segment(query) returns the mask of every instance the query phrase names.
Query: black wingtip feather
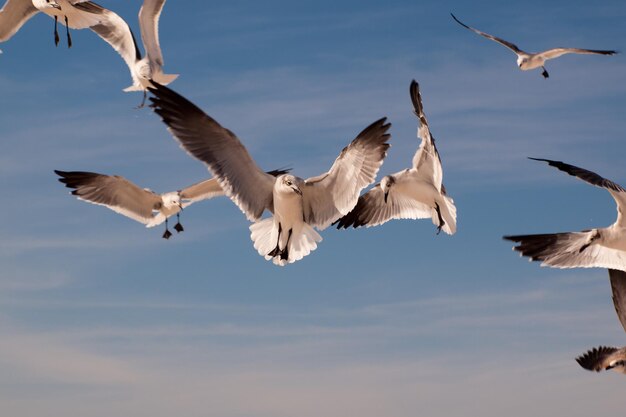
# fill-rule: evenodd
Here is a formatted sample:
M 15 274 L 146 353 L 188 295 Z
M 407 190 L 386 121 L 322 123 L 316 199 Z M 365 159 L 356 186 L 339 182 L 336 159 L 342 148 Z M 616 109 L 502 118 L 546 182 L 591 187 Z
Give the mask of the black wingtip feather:
M 599 346 L 599 347 L 591 349 L 575 359 L 578 364 L 585 369 L 592 371 L 600 372 L 603 369 L 600 365 L 604 357 L 611 354 L 617 350 L 617 348 L 604 346 Z

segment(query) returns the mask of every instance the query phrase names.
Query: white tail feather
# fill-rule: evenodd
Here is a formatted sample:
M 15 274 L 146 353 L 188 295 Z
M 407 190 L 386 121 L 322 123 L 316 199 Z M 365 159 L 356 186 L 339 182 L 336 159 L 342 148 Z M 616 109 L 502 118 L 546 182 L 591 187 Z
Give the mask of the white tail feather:
M 308 224 L 302 223 L 293 229 L 287 250 L 289 255 L 288 259 L 284 260 L 277 256 L 273 257 L 269 255 L 276 247 L 276 243 L 278 239 L 278 227 L 273 218 L 268 218 L 254 223 L 250 226 L 251 236 L 254 246 L 258 253 L 267 260 L 272 260 L 274 264 L 281 266 L 297 261 L 301 259 L 317 248 L 317 243 L 321 241 L 322 237 Z

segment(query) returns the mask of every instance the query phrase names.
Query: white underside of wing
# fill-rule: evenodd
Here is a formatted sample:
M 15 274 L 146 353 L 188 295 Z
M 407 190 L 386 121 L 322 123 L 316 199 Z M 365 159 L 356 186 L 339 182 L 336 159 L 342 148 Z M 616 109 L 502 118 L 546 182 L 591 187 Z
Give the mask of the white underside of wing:
M 164 217 L 161 222 L 152 224 L 150 223 L 154 220 L 154 216 L 149 217 L 145 217 L 139 214 L 124 207 L 116 205 L 110 205 L 94 202 L 77 196 L 78 199 L 92 204 L 101 206 L 106 207 L 115 212 L 129 218 L 146 225 L 154 226 L 162 222 L 166 219 Z
M 581 251 L 580 248 L 585 244 L 586 240 L 587 234 L 580 233 L 578 239 L 572 239 L 570 247 L 564 247 L 557 252 L 545 256 L 541 265 L 559 268 L 589 268 L 596 267 L 622 270 L 626 270 L 626 252 L 619 250 L 606 247 L 599 244 L 592 244 Z
M 432 217 L 432 210 L 428 205 L 421 203 L 402 194 L 398 193 L 394 193 L 392 188 L 389 194 L 387 204 L 382 198 L 376 199 L 376 207 L 371 207 L 372 215 L 371 219 L 366 225 L 366 227 L 381 225 L 392 219 L 423 219 Z M 382 190 L 380 194 L 382 197 Z

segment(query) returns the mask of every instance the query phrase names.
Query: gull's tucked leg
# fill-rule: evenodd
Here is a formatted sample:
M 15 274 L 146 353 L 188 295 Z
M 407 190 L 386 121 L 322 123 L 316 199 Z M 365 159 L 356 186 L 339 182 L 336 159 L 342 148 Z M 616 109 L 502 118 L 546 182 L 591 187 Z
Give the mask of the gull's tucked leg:
M 180 222 L 179 213 L 177 213 L 177 223 L 174 227 L 175 230 L 179 233 L 185 230 Z
M 436 207 L 436 210 L 438 218 L 439 224 L 437 227 L 437 235 L 439 235 L 443 227 L 444 225 L 445 227 L 445 222 L 441 214 L 440 206 L 437 204 L 439 203 L 435 203 Z
M 145 103 L 147 98 L 147 92 L 145 89 L 143 92 L 143 98 L 141 103 L 136 108 L 136 109 L 140 109 L 144 107 L 145 107 Z
M 288 260 L 289 256 L 289 245 L 293 230 L 294 229 L 289 229 L 287 241 L 285 247 L 281 252 L 280 256 L 281 260 Z
M 267 256 L 275 257 L 281 254 L 281 251 L 279 247 L 281 233 L 282 231 L 282 225 L 279 223 L 278 235 L 276 247 L 269 253 L 268 252 Z
M 67 16 L 65 16 L 66 33 L 68 45 L 68 49 L 72 47 L 72 41 L 69 29 L 69 25 Z
M 54 34 L 55 46 L 58 46 L 60 40 L 58 32 L 58 18 L 56 15 L 54 18 Z
M 161 236 L 165 239 L 169 239 L 172 235 L 168 228 L 168 221 L 166 217 L 165 224 L 165 231 L 163 235 Z

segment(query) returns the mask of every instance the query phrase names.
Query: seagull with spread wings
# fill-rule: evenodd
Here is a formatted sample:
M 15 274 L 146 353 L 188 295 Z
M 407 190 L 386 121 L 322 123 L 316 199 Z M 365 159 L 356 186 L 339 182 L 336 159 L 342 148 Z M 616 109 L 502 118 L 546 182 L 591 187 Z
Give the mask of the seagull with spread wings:
M 477 34 L 494 41 L 506 47 L 514 52 L 517 56 L 517 65 L 522 70 L 529 70 L 541 67 L 543 77 L 548 79 L 549 75 L 544 65 L 546 60 L 556 58 L 566 54 L 574 53 L 575 54 L 588 54 L 613 55 L 618 52 L 614 50 L 598 50 L 574 48 L 555 48 L 537 53 L 529 53 L 522 50 L 512 43 L 471 27 L 465 24 L 459 20 L 451 13 L 452 18 L 463 27 L 472 31 Z
M 599 372 L 603 370 L 612 370 L 626 374 L 626 347 L 619 348 L 615 347 L 599 346 L 588 351 L 575 359 L 584 369 Z M 619 270 L 609 269 L 609 275 L 612 291 L 612 297 L 616 313 L 621 324 L 626 332 L 626 272 Z
M 186 207 L 196 202 L 224 195 L 224 192 L 215 178 L 206 180 L 177 191 L 158 194 L 148 189 L 141 188 L 132 182 L 121 176 L 79 171 L 65 171 L 55 170 L 56 174 L 60 176 L 59 181 L 73 190 L 71 194 L 84 201 L 103 206 L 143 224 L 147 227 L 153 227 L 165 223 L 165 231 L 162 238 L 168 239 L 172 235 L 168 228 L 168 218 L 176 213 L 178 223 L 173 227 L 178 233 L 184 230 L 179 220 L 180 211 Z M 276 170 L 267 173 L 274 176 L 285 174 L 289 170 Z
M 249 220 L 254 222 L 250 227 L 253 243 L 259 254 L 277 265 L 283 266 L 301 259 L 315 249 L 322 239 L 315 229 L 322 230 L 352 209 L 357 201 L 361 190 L 373 182 L 390 146 L 387 142 L 391 136 L 387 133 L 390 126 L 385 117 L 369 125 L 341 152 L 328 172 L 316 177 L 305 179 L 289 174 L 273 177 L 260 169 L 235 134 L 221 125 L 188 100 L 166 87 L 156 84 L 148 89 L 156 96 L 150 98 L 155 112 L 160 115 L 172 134 L 189 154 L 204 163 L 217 179 L 226 194 L 245 214 Z M 268 218 L 260 219 L 266 209 L 274 215 Z
M 535 158 L 529 158 L 534 160 L 547 162 L 551 166 L 578 178 L 590 184 L 607 190 L 615 200 L 618 212 L 617 219 L 611 226 L 578 232 L 571 232 L 547 234 L 504 236 L 504 239 L 519 243 L 513 249 L 528 257 L 533 261 L 541 261 L 543 266 L 548 266 L 558 268 L 596 267 L 621 270 L 626 271 L 626 219 L 623 214 L 626 209 L 626 190 L 620 185 L 602 177 L 594 172 L 558 161 Z
M 447 194 L 442 181 L 443 173 L 440 156 L 435 145 L 435 140 L 431 134 L 427 120 L 423 110 L 422 100 L 418 84 L 414 79 L 410 86 L 410 94 L 413 105 L 413 110 L 419 121 L 417 136 L 422 140 L 419 147 L 413 158 L 412 167 L 384 177 L 380 182 L 364 195 L 360 197 L 354 209 L 337 222 L 337 229 L 364 226 L 369 227 L 383 224 L 392 219 L 415 219 L 430 218 L 437 227 L 437 234 L 442 230 L 448 234 L 454 234 L 456 230 L 456 208 L 452 199 Z

